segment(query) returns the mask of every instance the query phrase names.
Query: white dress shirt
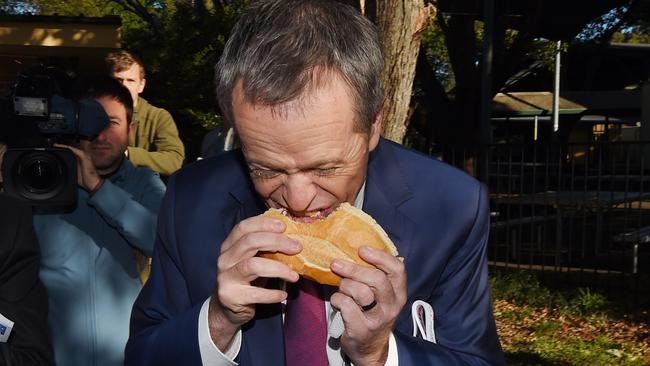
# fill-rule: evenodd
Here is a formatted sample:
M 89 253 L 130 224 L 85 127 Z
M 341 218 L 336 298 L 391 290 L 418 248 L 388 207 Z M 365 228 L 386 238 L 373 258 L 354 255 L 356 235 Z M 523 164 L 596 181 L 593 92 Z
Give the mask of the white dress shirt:
M 227 350 L 225 352 L 221 352 L 212 340 L 210 333 L 208 318 L 210 297 L 203 303 L 198 320 L 198 335 L 200 352 L 202 364 L 206 366 L 227 366 L 238 365 L 234 360 L 240 352 L 242 337 L 242 330 L 238 331 Z M 327 355 L 330 366 L 345 366 L 346 364 L 341 347 L 338 340 L 327 342 Z M 398 366 L 398 361 L 397 346 L 392 332 L 389 339 L 389 348 L 386 366 Z M 331 327 L 333 322 L 340 322 L 340 316 L 334 314 L 339 312 L 333 308 L 329 301 L 325 301 L 326 314 L 328 327 Z M 363 199 L 365 188 L 365 181 L 355 201 L 355 207 L 361 209 L 363 205 Z

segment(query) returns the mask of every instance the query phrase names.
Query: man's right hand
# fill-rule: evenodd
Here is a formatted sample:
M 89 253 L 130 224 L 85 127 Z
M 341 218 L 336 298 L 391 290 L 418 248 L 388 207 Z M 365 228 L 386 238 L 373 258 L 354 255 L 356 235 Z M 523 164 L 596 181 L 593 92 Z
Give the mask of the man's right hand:
M 87 191 L 93 193 L 102 181 L 102 178 L 97 171 L 89 155 L 83 150 L 72 146 L 61 144 L 54 144 L 55 147 L 68 149 L 77 157 L 77 167 L 78 185 Z
M 287 291 L 263 288 L 267 278 L 278 278 L 288 282 L 298 282 L 299 275 L 284 264 L 277 261 L 256 256 L 259 251 L 280 252 L 290 255 L 298 254 L 302 249 L 301 245 L 296 241 L 283 234 L 286 225 L 278 220 L 263 216 L 257 216 L 242 221 L 237 224 L 222 244 L 217 266 L 217 288 L 211 299 L 209 309 L 209 324 L 212 340 L 221 351 L 225 351 L 242 325 L 254 318 L 256 304 L 266 304 L 279 303 L 287 298 Z

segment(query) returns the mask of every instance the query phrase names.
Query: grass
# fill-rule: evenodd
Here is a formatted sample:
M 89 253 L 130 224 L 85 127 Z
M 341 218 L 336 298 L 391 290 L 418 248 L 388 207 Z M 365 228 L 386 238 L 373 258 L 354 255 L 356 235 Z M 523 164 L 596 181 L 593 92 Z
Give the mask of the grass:
M 500 338 L 509 365 L 538 365 L 542 366 L 587 365 L 591 366 L 608 365 L 625 365 L 633 366 L 650 365 L 650 331 L 646 322 L 623 312 L 603 294 L 588 288 L 580 288 L 569 291 L 553 290 L 541 284 L 533 274 L 527 272 L 493 273 L 491 280 L 495 314 Z

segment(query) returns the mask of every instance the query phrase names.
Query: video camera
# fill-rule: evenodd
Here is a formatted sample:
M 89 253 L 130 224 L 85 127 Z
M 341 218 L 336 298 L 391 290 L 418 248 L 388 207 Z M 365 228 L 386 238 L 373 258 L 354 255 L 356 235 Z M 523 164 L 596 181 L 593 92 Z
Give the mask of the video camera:
M 51 71 L 43 68 L 38 68 L 20 74 L 11 91 L 9 97 L 0 102 L 0 142 L 7 143 L 8 149 L 4 156 L 1 169 L 4 182 L 4 193 L 28 202 L 34 206 L 55 206 L 68 207 L 76 205 L 77 195 L 77 161 L 73 153 L 67 149 L 52 147 L 56 143 L 70 144 L 75 145 L 80 138 L 93 139 L 108 125 L 109 119 L 102 106 L 92 99 L 73 100 L 62 96 L 56 80 Z

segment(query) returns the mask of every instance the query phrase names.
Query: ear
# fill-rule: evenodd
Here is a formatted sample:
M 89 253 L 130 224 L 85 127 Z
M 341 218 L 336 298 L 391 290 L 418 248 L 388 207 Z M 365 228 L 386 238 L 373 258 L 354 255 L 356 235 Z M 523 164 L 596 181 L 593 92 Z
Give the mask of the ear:
M 378 145 L 381 134 L 381 128 L 383 123 L 384 115 L 384 109 L 385 101 L 379 109 L 378 113 L 376 115 L 375 119 L 372 124 L 369 137 L 369 145 L 368 147 L 369 151 L 373 151 L 376 147 Z
M 140 82 L 140 84 L 138 88 L 138 94 L 142 93 L 145 87 L 146 83 L 146 79 L 142 79 Z

